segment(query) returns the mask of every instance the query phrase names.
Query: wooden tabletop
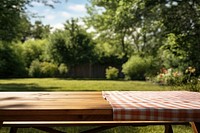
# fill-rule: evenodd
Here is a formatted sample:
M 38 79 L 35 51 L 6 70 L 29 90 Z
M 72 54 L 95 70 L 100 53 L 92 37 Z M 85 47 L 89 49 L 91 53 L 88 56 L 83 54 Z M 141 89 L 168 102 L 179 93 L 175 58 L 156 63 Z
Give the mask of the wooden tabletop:
M 100 121 L 113 120 L 112 108 L 107 101 L 103 99 L 101 92 L 0 92 L 0 121 Z

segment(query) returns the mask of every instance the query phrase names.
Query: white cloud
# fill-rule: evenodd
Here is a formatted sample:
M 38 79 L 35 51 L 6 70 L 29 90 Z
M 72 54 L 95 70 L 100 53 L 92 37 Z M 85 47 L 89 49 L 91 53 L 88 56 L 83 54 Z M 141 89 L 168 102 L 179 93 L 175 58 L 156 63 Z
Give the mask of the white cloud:
M 32 2 L 31 5 L 33 5 L 35 7 L 39 7 L 44 6 L 44 4 L 37 2 Z
M 44 17 L 48 20 L 52 20 L 55 19 L 55 15 L 47 15 Z
M 54 30 L 59 29 L 63 30 L 64 29 L 64 25 L 60 23 L 56 23 L 58 24 L 52 25 L 53 28 L 52 31 L 56 31 Z
M 86 12 L 86 10 L 85 5 L 79 4 L 73 4 L 75 5 L 70 5 L 68 8 L 73 11 L 78 12 Z
M 83 3 L 81 2 L 78 4 L 67 2 L 69 3 L 61 4 L 56 4 L 54 9 L 51 8 L 43 5 L 42 3 L 33 2 L 34 7 L 29 7 L 29 9 L 32 13 L 36 13 L 39 17 L 37 18 L 31 18 L 31 22 L 34 23 L 36 19 L 37 20 L 43 21 L 41 22 L 46 25 L 49 24 L 50 24 L 52 28 L 53 26 L 53 30 L 58 29 L 64 29 L 64 27 L 63 25 L 66 21 L 67 20 L 71 18 L 78 18 L 83 17 L 86 13 L 86 11 L 85 4 L 81 4 Z M 81 21 L 80 20 L 79 25 L 84 26 L 86 25 Z M 66 6 L 67 4 L 67 8 Z
M 72 17 L 72 14 L 71 14 L 67 12 L 60 12 L 60 15 L 63 17 L 69 18 Z

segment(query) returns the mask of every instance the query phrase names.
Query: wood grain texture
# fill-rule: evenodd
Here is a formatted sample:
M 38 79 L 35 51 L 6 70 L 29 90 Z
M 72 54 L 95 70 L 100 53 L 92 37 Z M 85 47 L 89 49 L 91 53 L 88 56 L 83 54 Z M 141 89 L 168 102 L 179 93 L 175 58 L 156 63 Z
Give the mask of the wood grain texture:
M 83 121 L 92 120 L 112 120 L 112 108 L 107 101 L 103 99 L 101 92 L 0 92 L 0 120 L 3 121 L 40 121 L 44 120 L 53 121 L 73 121 L 79 120 Z

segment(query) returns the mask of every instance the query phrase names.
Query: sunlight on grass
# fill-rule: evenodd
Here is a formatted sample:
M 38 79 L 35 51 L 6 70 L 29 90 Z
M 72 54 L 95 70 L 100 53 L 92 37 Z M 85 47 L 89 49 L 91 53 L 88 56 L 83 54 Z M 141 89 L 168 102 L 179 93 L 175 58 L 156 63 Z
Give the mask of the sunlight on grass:
M 151 91 L 155 90 L 159 91 L 166 90 L 171 90 L 171 87 L 163 86 L 156 85 L 149 82 L 139 81 L 118 81 L 98 80 L 73 80 L 61 79 L 51 78 L 47 78 L 39 79 L 31 78 L 29 79 L 16 79 L 0 80 L 0 91 L 92 91 L 111 90 L 120 90 L 147 91 Z

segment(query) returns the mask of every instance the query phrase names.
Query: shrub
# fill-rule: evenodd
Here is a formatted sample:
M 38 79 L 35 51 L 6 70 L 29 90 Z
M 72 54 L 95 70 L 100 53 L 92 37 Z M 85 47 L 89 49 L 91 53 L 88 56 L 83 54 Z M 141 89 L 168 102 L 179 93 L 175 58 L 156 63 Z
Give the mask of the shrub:
M 13 43 L 0 41 L 0 78 L 11 77 L 24 77 L 26 73 L 23 60 L 21 54 L 19 54 L 22 50 L 20 46 L 14 45 Z
M 32 77 L 37 77 L 35 78 L 42 77 L 55 77 L 58 71 L 58 69 L 57 65 L 52 63 L 46 62 L 39 62 L 39 60 L 34 60 L 31 64 L 29 70 L 29 76 Z
M 200 91 L 200 86 L 199 88 L 200 84 L 200 83 L 197 76 L 196 75 L 196 68 L 194 67 L 188 67 L 185 72 L 185 80 L 184 80 L 186 83 L 185 88 L 186 86 L 186 90 L 195 91 Z
M 175 69 L 170 68 L 170 69 L 163 68 L 161 69 L 159 74 L 156 76 L 155 81 L 156 82 L 162 85 L 170 85 L 181 86 L 183 89 L 191 91 L 200 91 L 200 84 L 197 77 L 195 76 L 196 74 L 196 69 L 193 67 L 188 67 L 185 72 L 182 72 Z
M 163 68 L 159 71 L 161 72 L 156 76 L 155 81 L 157 83 L 164 85 L 181 85 L 183 81 L 184 77 L 184 76 L 182 72 L 175 69 L 170 68 L 170 69 Z
M 23 50 L 22 54 L 24 58 L 25 62 L 27 68 L 30 67 L 31 64 L 33 60 L 41 60 L 46 57 L 44 57 L 45 51 L 46 46 L 47 48 L 48 41 L 46 40 L 30 40 L 26 41 L 23 45 L 22 43 L 23 49 Z
M 132 56 L 125 64 L 124 63 L 122 67 L 122 71 L 125 75 L 125 78 L 128 79 L 141 80 L 145 80 L 145 74 L 148 72 L 151 65 L 151 60 L 147 58 L 142 58 L 138 56 Z
M 51 63 L 47 62 L 43 62 L 39 65 L 41 65 L 41 73 L 42 77 L 55 77 L 57 72 L 58 72 L 58 68 L 56 64 Z
M 106 79 L 108 79 L 113 80 L 118 78 L 119 70 L 117 68 L 109 66 L 106 70 Z
M 68 73 L 68 69 L 67 66 L 63 63 L 59 65 L 61 66 L 58 67 L 59 74 L 62 76 L 64 76 Z
M 32 62 L 29 69 L 29 76 L 32 77 L 37 77 L 35 78 L 41 77 L 41 66 L 39 60 L 36 60 L 32 61 Z

